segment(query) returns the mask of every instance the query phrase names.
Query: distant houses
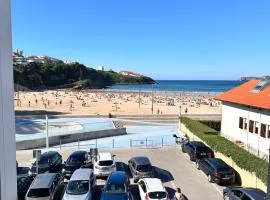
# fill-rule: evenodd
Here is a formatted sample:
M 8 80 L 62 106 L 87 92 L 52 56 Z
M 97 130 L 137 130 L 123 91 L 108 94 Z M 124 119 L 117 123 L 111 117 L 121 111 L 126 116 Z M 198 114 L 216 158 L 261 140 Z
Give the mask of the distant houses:
M 222 101 L 222 116 L 221 135 L 239 144 L 243 144 L 247 149 L 261 156 L 262 155 L 268 154 L 268 151 L 270 143 L 270 80 L 266 78 L 267 79 L 261 80 L 251 80 L 237 87 L 218 96 L 216 99 Z

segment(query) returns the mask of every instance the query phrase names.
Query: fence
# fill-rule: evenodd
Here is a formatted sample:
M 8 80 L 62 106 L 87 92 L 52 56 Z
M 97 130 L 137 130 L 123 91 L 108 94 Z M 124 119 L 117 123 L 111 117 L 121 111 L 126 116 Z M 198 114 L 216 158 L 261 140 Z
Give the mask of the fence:
M 73 149 L 84 150 L 88 150 L 91 148 L 109 148 L 107 149 L 114 148 L 160 148 L 164 147 L 173 146 L 175 145 L 175 141 L 173 137 L 167 136 L 169 137 L 152 138 L 134 139 L 134 138 L 122 140 L 120 138 L 119 140 L 114 138 L 105 140 L 103 139 L 97 139 L 89 141 L 83 141 L 77 140 L 79 141 L 68 144 L 62 144 L 61 139 L 59 145 L 52 148 L 59 149 Z

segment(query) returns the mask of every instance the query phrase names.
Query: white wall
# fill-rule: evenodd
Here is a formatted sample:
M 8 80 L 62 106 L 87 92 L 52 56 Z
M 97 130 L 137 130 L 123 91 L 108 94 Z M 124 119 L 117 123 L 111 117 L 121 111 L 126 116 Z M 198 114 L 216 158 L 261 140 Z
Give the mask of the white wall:
M 13 102 L 13 87 L 14 89 L 13 80 L 12 51 L 11 32 L 11 19 L 10 17 L 11 13 L 10 4 L 10 0 L 0 0 L 0 180 L 1 185 L 0 188 L 0 200 L 17 200 L 16 171 L 16 160 L 15 148 L 16 150 L 15 141 L 15 130 Z
M 268 151 L 270 143 L 270 139 L 259 137 L 259 134 L 252 133 L 248 132 L 248 130 L 240 129 L 239 126 L 239 117 L 247 118 L 247 119 L 263 123 L 269 125 L 270 125 L 270 110 L 261 110 L 247 107 L 236 104 L 229 103 L 227 102 L 223 102 L 222 107 L 222 120 L 221 133 L 224 137 L 228 137 L 234 140 L 238 140 L 242 141 L 245 145 L 249 144 L 252 149 L 258 150 L 258 145 L 259 147 L 259 151 L 265 154 L 268 154 Z M 259 127 L 259 132 L 260 134 L 260 125 Z

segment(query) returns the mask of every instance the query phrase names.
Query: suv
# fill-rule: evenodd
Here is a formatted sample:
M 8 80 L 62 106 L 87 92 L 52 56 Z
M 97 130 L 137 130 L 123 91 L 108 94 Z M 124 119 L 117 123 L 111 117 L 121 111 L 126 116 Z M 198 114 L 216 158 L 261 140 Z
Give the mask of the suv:
M 212 150 L 203 143 L 198 141 L 188 141 L 190 142 L 183 143 L 182 146 L 182 152 L 185 153 L 189 154 L 191 162 L 192 161 L 196 161 L 198 159 L 206 158 L 210 158 L 214 157 L 214 154 Z
M 113 155 L 110 153 L 99 153 L 97 157 L 94 162 L 94 174 L 98 177 L 109 176 L 111 172 L 117 171 L 116 170 L 116 164 L 114 159 L 115 155 Z
M 235 182 L 235 174 L 233 169 L 222 160 L 221 159 L 213 158 L 209 158 L 211 159 L 206 159 L 198 160 L 196 163 L 196 165 L 197 169 L 201 169 L 208 177 L 208 181 L 210 182 L 214 182 L 218 184 L 234 184 Z
M 142 157 L 134 157 L 129 160 L 128 163 L 129 168 L 134 180 L 134 182 L 137 182 L 139 179 L 144 178 L 150 178 L 154 177 L 154 169 L 149 159 L 146 157 L 140 156 Z
M 228 187 L 223 190 L 223 196 L 224 200 L 265 200 L 266 198 L 266 193 L 259 189 L 255 188 L 251 188 L 235 187 Z
M 115 171 L 117 172 L 112 172 L 108 178 L 108 179 L 104 187 L 103 194 L 102 192 L 101 200 L 108 200 L 112 199 L 117 200 L 127 200 L 131 199 L 130 196 L 129 189 L 129 185 L 130 183 L 129 178 L 125 172 L 121 171 Z
M 62 168 L 62 157 L 58 152 L 54 151 L 50 151 L 42 154 L 38 161 L 38 174 L 48 172 L 52 173 L 56 172 L 60 172 Z M 37 173 L 37 161 L 35 161 L 29 171 L 29 175 L 36 175 Z
M 57 185 L 60 180 L 60 175 L 55 173 L 45 173 L 43 174 L 38 174 L 28 190 L 27 194 L 26 195 L 26 200 L 49 200 L 52 198 L 54 191 Z
M 75 151 L 68 157 L 67 161 L 64 162 L 64 165 L 62 170 L 62 174 L 66 177 L 71 177 L 71 176 L 76 169 L 78 169 L 84 165 L 87 160 L 88 156 L 88 153 L 85 151 Z
M 145 179 L 141 179 L 138 181 L 138 185 L 140 197 L 141 199 L 154 200 L 158 199 L 161 200 L 168 200 L 170 199 L 168 194 L 160 179 L 154 178 L 143 178 Z
M 89 200 L 93 199 L 93 192 L 96 184 L 96 180 L 92 169 L 82 168 L 75 170 L 75 171 L 71 177 L 70 180 L 67 185 L 65 193 L 63 197 L 63 200 L 79 200 L 77 199 L 84 200 Z

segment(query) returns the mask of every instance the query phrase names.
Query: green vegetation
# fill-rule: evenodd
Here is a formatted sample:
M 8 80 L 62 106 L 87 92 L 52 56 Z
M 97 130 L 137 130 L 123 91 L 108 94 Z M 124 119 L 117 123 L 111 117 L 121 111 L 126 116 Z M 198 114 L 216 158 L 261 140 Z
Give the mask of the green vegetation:
M 115 84 L 149 84 L 154 83 L 154 80 L 148 77 L 143 76 L 139 77 L 124 76 L 112 71 L 98 71 L 94 69 L 90 68 L 78 63 L 70 64 L 66 64 L 61 61 L 57 62 L 37 63 L 30 63 L 26 66 L 18 65 L 14 66 L 14 81 L 18 84 L 26 87 L 30 89 L 51 88 L 65 88 L 88 89 L 98 89 Z
M 223 137 L 221 137 L 217 131 L 198 121 L 183 117 L 181 117 L 181 122 L 192 132 L 196 135 L 208 145 L 215 151 L 219 152 L 229 157 L 231 157 L 238 166 L 250 172 L 255 172 L 258 177 L 266 184 L 267 178 L 267 161 L 259 158 L 252 154 L 248 152 L 244 149 L 236 145 L 232 142 L 228 140 Z
M 205 120 L 206 121 L 203 120 L 201 121 L 200 122 L 208 126 L 217 131 L 221 131 L 221 121 L 219 121 Z

